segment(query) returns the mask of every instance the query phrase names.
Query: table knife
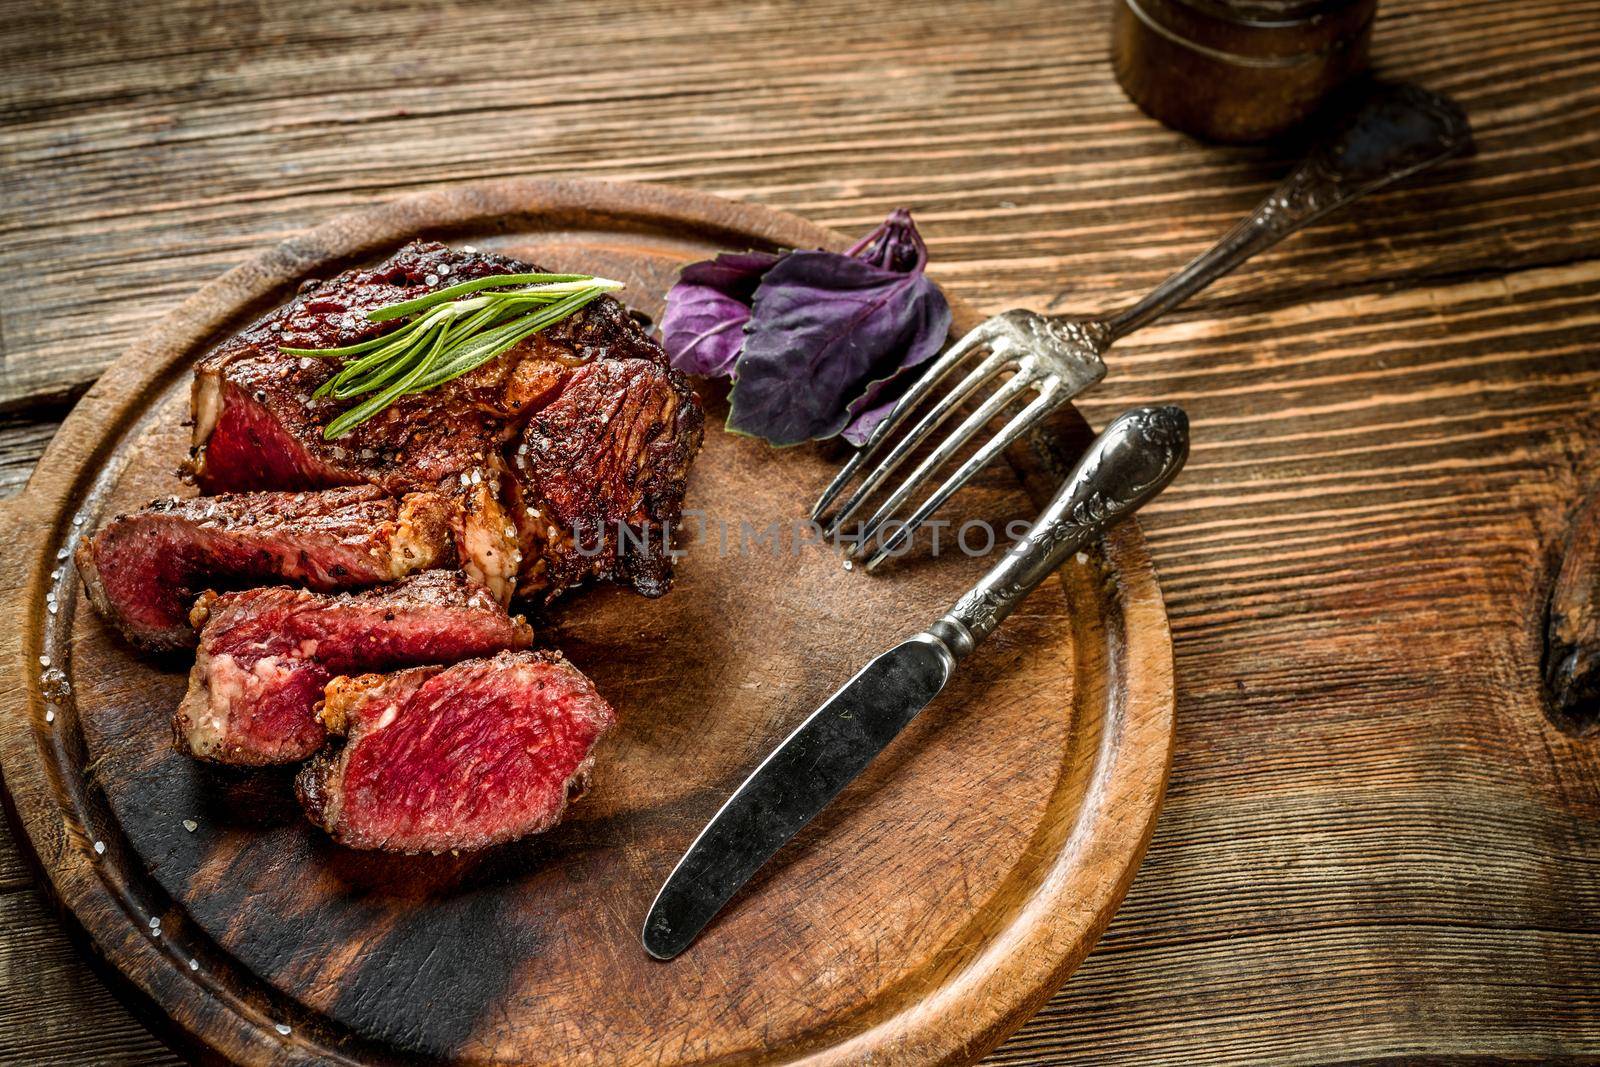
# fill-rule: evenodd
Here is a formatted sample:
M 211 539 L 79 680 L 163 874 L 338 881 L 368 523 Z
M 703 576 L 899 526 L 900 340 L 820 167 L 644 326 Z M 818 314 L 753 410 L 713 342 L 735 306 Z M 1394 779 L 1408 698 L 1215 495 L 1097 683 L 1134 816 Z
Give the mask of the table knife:
M 999 563 L 931 626 L 874 659 L 810 715 L 746 779 L 699 834 L 661 888 L 646 918 L 641 940 L 648 954 L 665 961 L 681 953 L 761 866 L 844 789 L 946 685 L 959 665 L 1039 584 L 1073 554 L 1096 541 L 1110 527 L 1159 493 L 1182 468 L 1188 453 L 1188 421 L 1181 407 L 1142 407 L 1120 416 L 1097 437 L 1028 533 L 1008 550 Z

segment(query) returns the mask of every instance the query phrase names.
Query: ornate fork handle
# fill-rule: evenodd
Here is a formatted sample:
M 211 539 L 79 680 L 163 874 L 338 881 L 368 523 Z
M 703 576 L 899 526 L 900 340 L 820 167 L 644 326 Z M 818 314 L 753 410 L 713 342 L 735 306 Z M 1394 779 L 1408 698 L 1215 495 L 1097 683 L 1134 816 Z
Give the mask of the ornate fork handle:
M 1188 419 L 1181 407 L 1141 407 L 1119 417 L 1095 440 L 1030 530 L 977 585 L 960 599 L 931 629 L 959 660 L 981 642 L 1021 603 L 1025 596 L 1075 552 L 1094 542 L 1112 525 L 1131 514 L 1162 490 L 1180 471 L 1188 455 Z
M 1379 86 L 1338 136 L 1317 148 L 1251 213 L 1213 246 L 1138 302 L 1104 320 L 1105 345 L 1159 317 L 1286 236 L 1355 199 L 1400 180 L 1471 147 L 1471 128 L 1461 109 L 1450 100 L 1412 85 Z

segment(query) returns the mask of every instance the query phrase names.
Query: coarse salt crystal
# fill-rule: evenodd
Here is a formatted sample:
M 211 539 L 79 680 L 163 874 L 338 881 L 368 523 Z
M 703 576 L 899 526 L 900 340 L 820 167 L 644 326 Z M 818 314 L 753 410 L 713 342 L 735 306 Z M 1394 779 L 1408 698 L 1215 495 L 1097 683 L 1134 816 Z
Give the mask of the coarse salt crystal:
M 291 1035 L 292 1029 L 290 1025 L 283 1023 L 279 1023 L 274 1027 L 280 1035 L 287 1036 Z
M 198 825 L 196 821 L 192 819 L 186 819 L 182 823 L 187 832 L 194 833 L 196 830 Z
M 48 613 L 55 616 L 58 612 L 58 605 L 54 603 L 50 603 L 48 606 Z
M 93 848 L 96 854 L 103 855 L 106 849 L 106 847 L 103 841 L 94 841 Z
M 462 247 L 462 252 L 469 254 L 473 254 L 477 252 L 477 248 L 472 245 L 466 245 Z
M 152 916 L 149 920 L 149 926 L 153 929 L 159 929 L 161 925 L 161 920 L 159 916 Z
M 432 286 L 437 284 L 439 280 L 437 274 L 429 274 L 424 277 L 425 284 Z
M 42 667 L 49 667 L 51 663 L 50 657 L 47 655 L 39 655 L 39 662 Z
M 471 484 L 476 485 L 482 483 L 482 475 L 481 471 L 474 469 L 471 473 Z
M 1079 551 L 1075 556 L 1076 562 L 1080 564 L 1086 564 L 1088 561 L 1088 557 L 1086 553 Z
M 442 264 L 438 269 L 439 274 L 447 276 L 451 273 L 453 269 L 452 265 L 448 264 Z
M 55 712 L 53 708 L 47 708 L 45 715 L 45 721 L 48 723 L 53 723 L 55 716 Z
M 188 962 L 188 966 L 191 971 L 198 971 L 199 967 L 198 961 L 195 959 L 190 959 Z

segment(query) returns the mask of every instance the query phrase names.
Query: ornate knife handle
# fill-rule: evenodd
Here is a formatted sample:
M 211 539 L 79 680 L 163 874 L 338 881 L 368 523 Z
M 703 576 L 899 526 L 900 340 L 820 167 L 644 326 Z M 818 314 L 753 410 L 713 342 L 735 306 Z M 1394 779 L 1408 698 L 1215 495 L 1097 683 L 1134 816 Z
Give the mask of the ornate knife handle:
M 1405 178 L 1472 147 L 1470 123 L 1453 101 L 1412 85 L 1379 85 L 1337 135 L 1316 149 L 1249 215 L 1212 247 L 1135 304 L 1105 320 L 1108 344 L 1172 309 L 1258 253 L 1328 213 L 1360 197 Z
M 1175 406 L 1137 408 L 1120 416 L 1098 436 L 1025 537 L 1010 548 L 999 564 L 930 628 L 958 660 L 972 651 L 1047 577 L 1071 555 L 1097 540 L 1106 530 L 1154 497 L 1178 474 L 1187 459 L 1189 442 L 1187 413 Z

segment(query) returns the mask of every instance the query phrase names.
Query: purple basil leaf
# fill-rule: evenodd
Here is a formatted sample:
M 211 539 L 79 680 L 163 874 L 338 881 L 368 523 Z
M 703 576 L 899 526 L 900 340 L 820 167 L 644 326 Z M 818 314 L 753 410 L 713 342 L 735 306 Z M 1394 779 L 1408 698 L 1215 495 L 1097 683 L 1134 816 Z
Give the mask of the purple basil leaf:
M 926 360 L 940 348 L 948 331 L 949 311 L 941 291 L 920 273 L 925 254 L 913 228 L 908 236 L 915 254 L 909 274 L 845 255 L 827 252 L 794 251 L 765 273 L 757 292 L 749 330 L 737 366 L 727 428 L 783 445 L 836 435 L 851 421 L 847 407 L 874 378 L 888 378 L 897 368 Z M 894 234 L 909 229 L 909 215 L 901 226 L 895 216 L 857 249 L 890 254 L 905 241 Z
M 922 371 L 922 365 L 934 357 L 942 348 L 950 327 L 951 317 L 948 305 L 941 291 L 930 281 L 920 274 L 917 279 L 930 290 L 921 306 L 927 318 L 912 343 L 908 345 L 900 362 L 885 375 L 869 382 L 862 393 L 846 407 L 847 423 L 840 433 L 850 444 L 860 447 Z
M 926 249 L 913 223 L 908 208 L 899 208 L 894 210 L 879 227 L 847 250 L 845 254 L 862 260 L 884 269 L 905 273 L 920 272 L 925 264 Z
M 730 376 L 744 341 L 743 329 L 750 317 L 750 303 L 762 276 L 781 258 L 780 254 L 757 251 L 719 253 L 714 259 L 691 264 L 682 269 L 679 280 L 667 294 L 666 309 L 661 322 L 663 345 L 675 370 L 710 377 Z
M 915 364 L 902 368 L 886 378 L 877 379 L 869 384 L 864 392 L 847 406 L 846 413 L 847 423 L 839 434 L 853 446 L 860 447 L 864 445 L 878 425 L 890 412 L 918 375 Z
M 730 374 L 745 340 L 744 327 L 751 317 L 749 305 L 708 286 L 680 283 L 669 291 L 661 325 L 663 344 L 673 368 L 685 373 L 710 377 L 724 377 Z
M 719 253 L 715 258 L 690 264 L 681 270 L 679 284 L 707 286 L 748 305 L 763 275 L 781 258 L 780 254 L 751 250 L 751 251 Z
M 840 436 L 857 448 L 864 446 L 878 426 L 890 413 L 903 390 L 896 390 L 894 394 L 869 407 L 862 407 L 862 399 L 852 406 L 853 412 L 851 420 L 841 432 Z

